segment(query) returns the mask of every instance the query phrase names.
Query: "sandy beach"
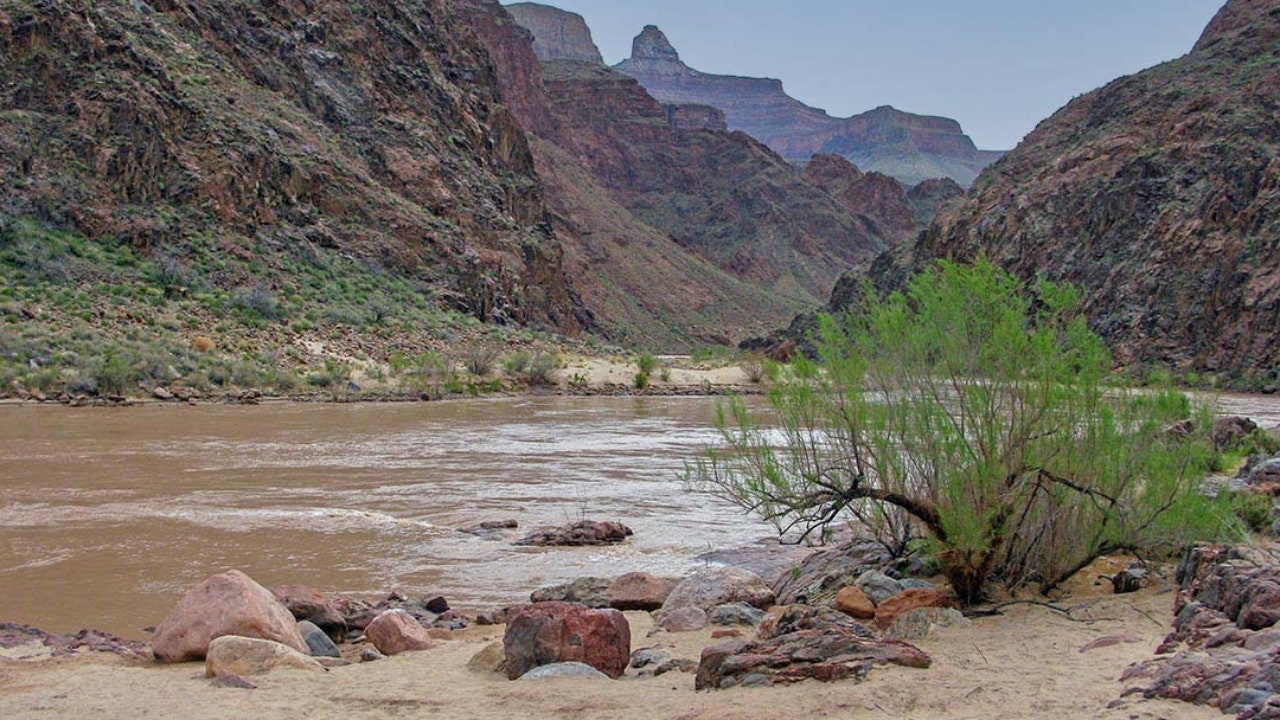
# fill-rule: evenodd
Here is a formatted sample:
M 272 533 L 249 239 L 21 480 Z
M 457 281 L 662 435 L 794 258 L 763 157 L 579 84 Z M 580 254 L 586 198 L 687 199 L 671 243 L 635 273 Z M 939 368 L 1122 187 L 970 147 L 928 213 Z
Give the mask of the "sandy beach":
M 565 679 L 515 683 L 470 661 L 502 636 L 502 627 L 477 627 L 456 634 L 431 650 L 316 672 L 282 671 L 253 679 L 257 689 L 216 688 L 205 678 L 203 663 L 170 666 L 131 662 L 101 653 L 54 659 L 39 645 L 12 649 L 0 654 L 0 718 L 125 718 L 181 716 L 190 720 L 221 718 L 378 718 L 417 717 L 490 719 L 591 718 L 690 720 L 769 720 L 794 717 L 959 719 L 1020 718 L 1079 718 L 1192 720 L 1222 717 L 1216 709 L 1168 701 L 1145 701 L 1138 694 L 1125 699 L 1118 678 L 1130 664 L 1147 660 L 1170 627 L 1173 593 L 1166 579 L 1135 595 L 1115 596 L 1086 576 L 1074 584 L 1071 595 L 1058 601 L 1075 619 L 1033 604 L 1012 606 L 996 617 L 976 618 L 970 627 L 942 629 L 916 644 L 934 658 L 931 669 L 877 668 L 865 682 L 809 683 L 764 688 L 695 693 L 693 675 L 675 672 L 658 677 L 636 677 L 634 669 L 618 681 Z M 652 621 L 648 613 L 628 613 L 635 649 L 657 646 L 675 658 L 697 659 L 703 647 L 714 643 L 709 630 L 684 634 L 650 633 Z M 1104 637 L 1122 641 L 1082 652 L 1082 648 Z

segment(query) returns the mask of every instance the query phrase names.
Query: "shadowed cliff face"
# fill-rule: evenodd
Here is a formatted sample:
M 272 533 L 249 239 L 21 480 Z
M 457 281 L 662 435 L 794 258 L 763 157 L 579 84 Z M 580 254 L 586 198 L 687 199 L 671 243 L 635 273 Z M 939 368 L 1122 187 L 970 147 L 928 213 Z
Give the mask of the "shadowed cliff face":
M 0 161 L 20 175 L 1 190 L 5 215 L 76 230 L 92 239 L 130 244 L 145 252 L 175 252 L 199 238 L 262 267 L 260 280 L 272 284 L 275 259 L 309 245 L 336 249 L 381 272 L 427 278 L 444 302 L 489 320 L 541 323 L 575 333 L 589 320 L 565 278 L 524 136 L 499 100 L 498 80 L 488 56 L 444 0 L 365 0 L 359 13 L 347 2 L 275 0 L 248 5 L 227 0 L 134 2 L 65 0 L 1 0 L 0 10 Z
M 616 68 L 637 79 L 660 102 L 705 104 L 724 109 L 730 128 L 747 132 L 787 159 L 804 162 L 819 152 L 844 156 L 864 170 L 880 172 L 912 185 L 927 179 L 947 177 L 967 186 L 984 167 L 1002 154 L 978 150 L 954 120 L 915 115 L 884 107 L 848 119 L 832 118 L 825 111 L 807 106 L 786 94 L 780 80 L 704 74 L 685 65 L 660 29 L 649 25 L 633 41 L 632 55 Z
M 983 173 L 965 202 L 942 213 L 903 262 L 877 261 L 877 281 L 890 285 L 902 270 L 937 257 L 969 259 L 982 252 L 1027 278 L 1038 274 L 1079 284 L 1087 292 L 1087 315 L 1122 363 L 1153 362 L 1193 371 L 1223 371 L 1256 380 L 1271 379 L 1280 363 L 1280 145 L 1280 0 L 1231 0 L 1216 17 L 1190 55 L 1113 83 L 1074 101 L 1039 126 L 1015 151 Z

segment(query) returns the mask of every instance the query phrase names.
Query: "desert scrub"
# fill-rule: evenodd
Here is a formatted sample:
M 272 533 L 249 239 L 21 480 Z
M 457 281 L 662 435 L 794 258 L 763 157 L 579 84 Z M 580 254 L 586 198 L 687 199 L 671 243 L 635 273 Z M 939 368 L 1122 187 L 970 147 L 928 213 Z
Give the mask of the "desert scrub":
M 1212 416 L 1207 408 L 1193 409 L 1186 395 L 1166 389 L 1127 390 L 1110 376 L 1111 357 L 1101 339 L 1088 328 L 1080 311 L 1080 294 L 1072 287 L 1042 281 L 1030 288 L 985 260 L 969 267 L 943 261 L 911 279 L 903 292 L 880 298 L 868 287 L 856 312 L 820 318 L 819 363 L 801 357 L 767 393 L 771 421 L 766 425 L 740 400 L 720 409 L 721 442 L 685 473 L 689 482 L 722 495 L 775 524 L 783 538 L 800 539 L 847 520 L 862 526 L 894 553 L 903 554 L 919 536 L 926 537 L 955 593 L 966 603 L 979 602 L 992 580 L 1013 588 L 1030 582 L 1047 592 L 1101 555 L 1124 548 L 1144 552 L 1174 549 L 1192 542 L 1240 538 L 1241 526 L 1227 508 L 1199 491 L 1213 457 Z M 1195 417 L 1187 434 L 1170 433 L 1167 428 Z

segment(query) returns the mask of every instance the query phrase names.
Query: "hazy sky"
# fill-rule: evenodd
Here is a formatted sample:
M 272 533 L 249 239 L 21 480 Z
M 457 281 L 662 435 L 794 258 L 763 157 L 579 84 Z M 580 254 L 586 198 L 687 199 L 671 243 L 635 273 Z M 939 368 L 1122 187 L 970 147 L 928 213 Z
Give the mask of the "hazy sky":
M 886 104 L 917 113 L 957 118 L 981 148 L 1007 149 L 1072 98 L 1119 77 L 1186 54 L 1225 0 L 613 0 L 540 0 L 585 16 L 606 61 L 613 64 L 630 55 L 631 40 L 647 23 L 661 26 L 688 65 L 704 72 L 781 78 L 790 95 L 837 116 L 848 116 Z

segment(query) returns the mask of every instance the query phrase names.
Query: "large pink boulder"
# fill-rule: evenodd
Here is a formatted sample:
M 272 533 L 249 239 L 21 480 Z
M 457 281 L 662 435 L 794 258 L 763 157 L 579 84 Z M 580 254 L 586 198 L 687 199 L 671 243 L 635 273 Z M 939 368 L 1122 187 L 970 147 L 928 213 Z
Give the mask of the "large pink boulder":
M 630 661 L 630 625 L 621 612 L 611 609 L 593 610 L 578 604 L 549 602 L 525 606 L 513 612 L 504 635 L 505 669 L 508 679 L 517 679 L 535 667 L 564 662 L 580 662 L 591 666 L 612 678 L 620 677 Z
M 411 614 L 401 609 L 392 609 L 381 613 L 370 622 L 365 629 L 366 638 L 383 654 L 389 656 L 408 651 L 427 650 L 433 645 L 427 630 Z
M 211 641 L 219 637 L 231 635 L 278 642 L 304 654 L 308 653 L 307 646 L 291 613 L 266 589 L 241 572 L 233 570 L 207 579 L 188 592 L 156 629 L 152 641 L 152 651 L 158 661 L 168 663 L 204 660 Z

